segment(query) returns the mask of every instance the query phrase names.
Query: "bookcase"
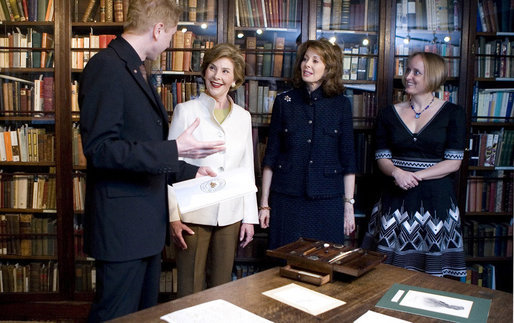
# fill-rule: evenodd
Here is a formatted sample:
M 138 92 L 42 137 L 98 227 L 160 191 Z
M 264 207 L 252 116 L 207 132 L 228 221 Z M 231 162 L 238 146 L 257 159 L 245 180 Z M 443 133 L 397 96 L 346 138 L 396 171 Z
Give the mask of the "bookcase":
M 57 243 L 57 233 L 60 228 L 56 195 L 56 167 L 60 162 L 60 158 L 57 154 L 56 139 L 61 132 L 55 120 L 59 119 L 54 91 L 54 41 L 55 37 L 52 6 L 46 6 L 39 11 L 32 7 L 18 8 L 16 2 L 7 4 L 2 2 L 2 20 L 10 20 L 1 25 L 0 43 L 3 48 L 8 48 L 0 53 L 0 80 L 1 86 L 0 121 L 0 259 L 1 278 L 3 282 L 2 287 L 5 292 L 32 292 L 36 298 L 48 293 L 50 298 L 55 297 L 59 290 L 59 273 L 61 269 L 58 258 L 62 251 Z
M 463 179 L 467 182 L 460 186 L 465 188 L 460 199 L 464 201 L 465 215 L 463 225 L 466 255 L 472 270 L 481 273 L 485 280 L 483 283 L 488 287 L 495 283 L 497 288 L 512 291 L 512 236 L 514 167 L 513 156 L 514 115 L 511 110 L 514 93 L 513 43 L 514 39 L 514 9 L 511 4 L 505 1 L 480 0 L 470 3 L 470 16 L 476 19 L 470 19 L 469 48 L 470 55 L 467 68 L 470 75 L 467 80 L 469 115 L 469 157 L 465 163 L 466 174 Z M 496 282 L 491 280 L 491 271 L 496 277 Z
M 483 253 L 468 255 L 469 265 L 495 265 L 498 289 L 512 290 L 512 253 L 499 256 L 485 256 L 486 249 L 495 252 L 496 242 L 512 244 L 511 236 L 513 163 L 504 156 L 512 156 L 513 118 L 506 111 L 512 101 L 512 25 L 513 17 L 505 18 L 503 1 L 480 0 L 466 1 L 438 1 L 448 14 L 436 27 L 428 24 L 427 4 L 434 4 L 433 0 L 323 0 L 251 1 L 179 0 L 185 11 L 171 47 L 162 54 L 160 61 L 151 62 L 152 78 L 171 116 L 174 104 L 195 96 L 203 87 L 198 67 L 204 50 L 217 42 L 234 43 L 240 47 L 248 62 L 245 84 L 233 97 L 253 114 L 257 180 L 260 174 L 260 159 L 265 149 L 267 129 L 274 95 L 292 86 L 288 81 L 298 42 L 324 37 L 334 40 L 345 50 L 345 86 L 354 106 L 354 124 L 359 167 L 356 194 L 356 213 L 366 215 L 377 198 L 372 142 L 374 117 L 377 109 L 400 99 L 402 65 L 413 50 L 433 50 L 443 55 L 448 63 L 450 76 L 441 95 L 467 108 L 470 145 L 458 179 L 459 206 L 462 211 L 467 246 L 483 246 Z M 15 161 L 0 160 L 1 191 L 0 224 L 0 243 L 20 242 L 20 254 L 0 253 L 0 264 L 27 268 L 52 267 L 52 289 L 23 291 L 15 292 L 0 292 L 0 319 L 53 319 L 60 318 L 82 320 L 86 317 L 93 294 L 94 261 L 81 253 L 81 226 L 83 215 L 83 198 L 80 193 L 87 181 L 83 157 L 80 153 L 79 121 L 76 94 L 81 71 L 88 58 L 107 44 L 110 36 L 121 34 L 126 0 L 95 0 L 87 19 L 83 20 L 91 0 L 37 0 L 38 9 L 54 5 L 53 18 L 46 19 L 46 12 L 39 18 L 27 7 L 28 20 L 4 15 L 11 0 L 0 0 L 0 75 L 22 80 L 1 78 L 0 125 L 5 144 L 5 132 L 16 130 L 17 139 L 29 130 L 37 133 L 38 143 L 47 148 L 39 148 L 49 159 L 25 160 Z M 258 230 L 252 248 L 239 251 L 236 264 L 243 268 L 265 263 L 266 230 Z M 496 134 L 498 142 L 494 164 L 480 164 L 481 138 L 486 148 L 489 137 L 494 144 Z M 26 187 L 32 203 L 25 207 L 17 200 L 5 198 L 6 187 Z M 485 98 L 495 97 L 494 102 L 506 102 L 505 115 L 484 113 L 478 108 Z M 471 192 L 475 192 L 473 207 L 477 206 L 476 190 L 469 187 L 481 182 L 488 208 L 471 209 Z M 47 204 L 34 204 L 34 181 L 47 189 Z M 497 30 L 483 29 L 488 21 L 486 14 L 496 6 Z M 23 219 L 19 233 L 6 232 L 8 214 L 10 219 Z M 163 259 L 163 272 L 172 272 L 174 265 L 169 252 Z M 46 80 L 47 90 L 39 98 L 43 105 L 35 105 L 36 87 L 43 88 Z M 22 240 L 25 247 L 30 240 L 30 255 L 21 254 Z M 491 197 L 498 195 L 500 185 L 503 191 L 501 203 Z M 3 90 L 17 94 L 11 103 Z M 361 228 L 366 228 L 366 218 L 357 218 Z M 5 200 L 17 202 L 6 208 Z M 53 108 L 45 107 L 45 102 L 52 101 Z M 359 233 L 351 242 L 359 244 Z M 473 234 L 475 223 L 479 233 Z M 42 255 L 43 245 L 48 255 Z M 26 225 L 31 220 L 30 232 Z M 46 63 L 41 65 L 43 55 Z

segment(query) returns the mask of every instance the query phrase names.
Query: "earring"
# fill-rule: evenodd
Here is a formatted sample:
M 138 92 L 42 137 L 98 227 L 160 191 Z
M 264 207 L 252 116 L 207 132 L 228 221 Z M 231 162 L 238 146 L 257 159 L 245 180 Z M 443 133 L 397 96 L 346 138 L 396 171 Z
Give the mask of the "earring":
M 232 89 L 233 88 L 237 85 L 236 84 L 234 81 L 231 85 Z

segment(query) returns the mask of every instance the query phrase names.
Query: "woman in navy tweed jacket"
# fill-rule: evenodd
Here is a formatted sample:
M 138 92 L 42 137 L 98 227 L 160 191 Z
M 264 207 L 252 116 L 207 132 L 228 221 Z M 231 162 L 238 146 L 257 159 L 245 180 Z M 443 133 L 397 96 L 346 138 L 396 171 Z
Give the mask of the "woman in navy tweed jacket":
M 295 63 L 293 81 L 294 89 L 277 96 L 274 104 L 266 152 L 263 162 L 263 174 L 259 216 L 261 227 L 270 227 L 270 249 L 295 241 L 300 237 L 343 243 L 345 233 L 350 234 L 355 228 L 353 200 L 356 167 L 353 134 L 352 114 L 350 102 L 343 94 L 344 87 L 342 83 L 342 53 L 340 48 L 325 39 L 307 41 L 300 45 Z

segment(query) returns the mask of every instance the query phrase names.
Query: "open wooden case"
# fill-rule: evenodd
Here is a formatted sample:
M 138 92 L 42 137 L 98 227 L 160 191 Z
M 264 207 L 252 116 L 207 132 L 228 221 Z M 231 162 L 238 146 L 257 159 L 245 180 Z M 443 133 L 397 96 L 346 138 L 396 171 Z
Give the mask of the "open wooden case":
M 296 241 L 273 250 L 267 250 L 266 253 L 270 256 L 287 260 L 287 265 L 279 270 L 282 276 L 317 285 L 322 285 L 333 280 L 334 271 L 352 276 L 359 277 L 373 268 L 383 261 L 387 257 L 383 254 L 358 248 L 354 249 L 340 244 L 336 244 L 328 242 L 303 238 Z

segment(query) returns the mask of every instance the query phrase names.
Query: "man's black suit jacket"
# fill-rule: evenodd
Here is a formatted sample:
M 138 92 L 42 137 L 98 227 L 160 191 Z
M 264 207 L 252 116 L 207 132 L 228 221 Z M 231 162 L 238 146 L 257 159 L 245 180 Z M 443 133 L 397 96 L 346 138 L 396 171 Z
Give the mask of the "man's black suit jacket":
M 179 161 L 176 142 L 166 140 L 168 132 L 168 116 L 156 92 L 142 77 L 139 67 L 142 62 L 133 47 L 121 36 L 109 43 L 109 47 L 93 56 L 82 73 L 79 92 L 80 114 L 80 126 L 84 152 L 87 158 L 87 182 L 84 230 L 85 236 L 85 253 L 97 259 L 107 261 L 123 261 L 142 258 L 157 254 L 162 250 L 169 227 L 166 184 L 169 182 L 193 178 L 198 168 Z

